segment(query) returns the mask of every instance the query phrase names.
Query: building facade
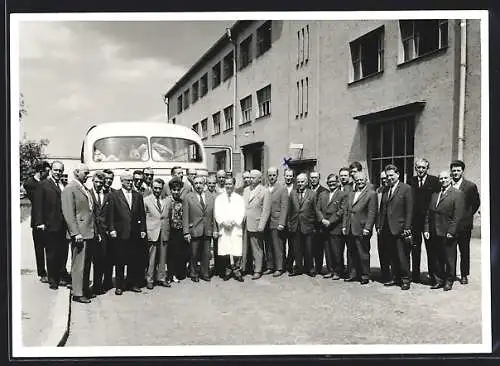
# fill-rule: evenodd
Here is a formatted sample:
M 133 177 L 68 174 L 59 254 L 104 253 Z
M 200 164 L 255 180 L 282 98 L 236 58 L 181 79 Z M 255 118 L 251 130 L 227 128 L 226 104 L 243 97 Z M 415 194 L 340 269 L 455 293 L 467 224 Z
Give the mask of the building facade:
M 416 157 L 425 157 L 430 161 L 432 175 L 448 168 L 450 161 L 463 156 L 467 177 L 480 185 L 481 133 L 480 20 L 467 20 L 464 27 L 459 20 L 269 21 L 254 21 L 239 21 L 211 47 L 167 93 L 169 122 L 190 126 L 199 132 L 207 145 L 232 145 L 241 153 L 241 169 L 265 169 L 272 165 L 282 167 L 286 164 L 297 171 L 319 170 L 323 177 L 354 161 L 359 161 L 369 172 L 370 180 L 378 184 L 379 171 L 388 163 L 395 163 L 400 169 L 404 181 L 414 174 L 413 165 Z M 463 118 L 463 147 L 459 147 L 461 118 Z M 461 47 L 465 47 L 466 60 L 461 59 Z M 465 72 L 465 83 L 461 84 L 460 71 Z M 464 28 L 466 37 L 461 37 Z

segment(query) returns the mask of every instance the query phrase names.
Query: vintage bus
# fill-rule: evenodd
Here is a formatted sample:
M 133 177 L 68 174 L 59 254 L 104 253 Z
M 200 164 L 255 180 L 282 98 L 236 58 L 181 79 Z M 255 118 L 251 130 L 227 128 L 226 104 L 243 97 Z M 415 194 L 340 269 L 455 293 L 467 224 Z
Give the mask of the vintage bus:
M 228 146 L 205 146 L 197 133 L 188 127 L 160 122 L 109 122 L 92 126 L 87 132 L 81 148 L 81 161 L 89 167 L 91 174 L 97 170 L 110 169 L 116 174 L 112 188 L 120 188 L 120 175 L 126 170 L 132 171 L 148 167 L 153 169 L 156 177 L 160 177 L 166 181 L 170 179 L 171 167 L 180 166 L 186 171 L 193 168 L 201 175 L 207 175 L 220 169 L 232 172 L 232 149 Z M 90 178 L 86 184 L 91 185 Z

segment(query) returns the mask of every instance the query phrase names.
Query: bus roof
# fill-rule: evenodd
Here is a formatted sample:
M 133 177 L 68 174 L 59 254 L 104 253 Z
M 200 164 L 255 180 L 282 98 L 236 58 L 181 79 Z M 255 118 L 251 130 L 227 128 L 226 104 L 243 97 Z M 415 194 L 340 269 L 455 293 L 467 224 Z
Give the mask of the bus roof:
M 183 138 L 188 138 L 199 142 L 201 139 L 199 135 L 189 127 L 163 122 L 145 122 L 135 121 L 133 122 L 109 122 L 98 124 L 90 128 L 87 133 L 87 137 L 99 138 L 101 135 L 104 136 L 167 136 Z

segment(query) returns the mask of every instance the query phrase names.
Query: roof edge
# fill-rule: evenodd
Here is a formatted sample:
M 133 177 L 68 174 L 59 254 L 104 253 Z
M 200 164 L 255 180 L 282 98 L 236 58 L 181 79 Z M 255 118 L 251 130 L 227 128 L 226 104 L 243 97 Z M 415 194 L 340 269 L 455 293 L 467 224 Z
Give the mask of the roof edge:
M 187 71 L 164 95 L 166 98 L 170 98 L 180 86 L 186 82 L 190 76 L 191 76 L 201 68 L 202 64 L 213 57 L 221 48 L 227 44 L 231 43 L 228 36 L 226 31 Z M 230 29 L 232 34 L 236 35 L 237 34 L 248 27 L 255 20 L 238 20 L 232 25 Z

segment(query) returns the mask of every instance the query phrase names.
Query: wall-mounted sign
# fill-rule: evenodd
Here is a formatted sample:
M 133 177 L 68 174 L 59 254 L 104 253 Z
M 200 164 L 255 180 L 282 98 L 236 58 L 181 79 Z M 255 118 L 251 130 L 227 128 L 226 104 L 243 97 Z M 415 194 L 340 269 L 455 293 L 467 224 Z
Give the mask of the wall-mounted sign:
M 291 149 L 303 149 L 303 144 L 297 144 L 291 143 L 289 147 Z

